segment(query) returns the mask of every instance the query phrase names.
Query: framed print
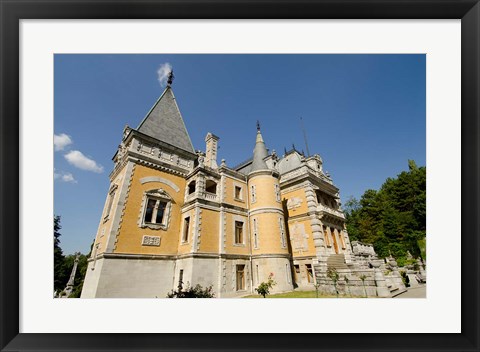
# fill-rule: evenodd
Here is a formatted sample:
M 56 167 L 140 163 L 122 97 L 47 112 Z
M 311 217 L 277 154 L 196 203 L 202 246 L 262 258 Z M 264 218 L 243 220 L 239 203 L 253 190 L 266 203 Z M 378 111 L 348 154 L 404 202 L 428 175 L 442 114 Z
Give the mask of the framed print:
M 155 1 L 138 3 L 102 1 L 18 2 L 1 0 L 2 149 L 1 216 L 1 350 L 188 350 L 211 349 L 259 350 L 268 349 L 307 350 L 479 350 L 478 301 L 478 137 L 480 6 L 477 1 L 395 1 L 223 2 Z M 79 247 L 91 249 L 89 255 L 73 254 L 61 283 L 52 278 L 51 213 L 60 204 L 65 218 L 54 220 L 54 246 L 62 224 L 69 235 L 59 238 L 71 254 Z M 396 156 L 405 160 L 400 178 L 415 175 L 414 181 L 397 182 L 392 173 L 382 173 Z M 383 207 L 381 220 L 355 221 L 354 215 L 375 205 Z M 209 300 L 171 300 L 163 298 L 188 296 L 221 298 Z M 77 272 L 86 273 L 82 288 L 75 279 Z M 349 193 L 361 197 L 361 202 L 347 201 Z M 396 198 L 399 205 L 384 200 L 386 193 Z M 363 186 L 358 192 L 351 189 L 353 183 Z M 380 193 L 364 191 L 382 186 Z M 423 193 L 412 195 L 417 186 Z

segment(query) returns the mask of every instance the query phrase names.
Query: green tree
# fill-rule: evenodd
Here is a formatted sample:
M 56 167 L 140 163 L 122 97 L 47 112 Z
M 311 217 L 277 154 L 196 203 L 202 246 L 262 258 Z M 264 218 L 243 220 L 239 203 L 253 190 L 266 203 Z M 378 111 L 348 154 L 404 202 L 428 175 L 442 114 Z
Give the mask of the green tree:
M 400 263 L 405 262 L 407 250 L 415 257 L 425 257 L 426 218 L 426 168 L 418 166 L 413 160 L 408 160 L 408 171 L 403 171 L 395 178 L 387 178 L 379 190 L 366 190 L 359 201 L 351 197 L 345 204 L 345 210 L 347 229 L 351 239 L 373 244 L 377 253 L 381 257 L 386 257 L 391 254 L 395 256 Z
M 54 291 L 60 292 L 64 290 L 67 284 L 71 274 L 76 256 L 76 254 L 64 256 L 60 243 L 61 217 L 57 215 L 58 216 L 54 216 Z M 88 258 L 90 257 L 90 253 L 86 255 L 80 253 L 75 277 L 73 291 L 69 298 L 76 298 L 80 297 L 81 292 L 88 264 Z
M 54 221 L 53 225 L 54 229 L 54 290 L 59 291 L 63 290 L 68 280 L 68 277 L 66 273 L 65 262 L 65 258 L 62 250 L 60 246 L 60 237 L 61 223 L 60 225 L 61 217 L 59 216 L 54 216 Z

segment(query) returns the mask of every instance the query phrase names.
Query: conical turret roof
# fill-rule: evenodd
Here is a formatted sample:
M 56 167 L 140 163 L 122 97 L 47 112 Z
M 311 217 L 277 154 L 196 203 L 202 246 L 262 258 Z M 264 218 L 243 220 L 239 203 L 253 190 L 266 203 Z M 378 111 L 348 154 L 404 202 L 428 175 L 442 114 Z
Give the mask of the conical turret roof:
M 254 150 L 252 166 L 250 172 L 267 169 L 268 171 L 268 167 L 266 164 L 264 160 L 268 155 L 268 153 L 260 131 L 260 129 L 258 125 L 257 130 L 256 142 Z
M 168 86 L 140 124 L 137 129 L 140 132 L 164 142 L 191 153 L 194 153 L 194 149 L 177 104 L 171 87 Z

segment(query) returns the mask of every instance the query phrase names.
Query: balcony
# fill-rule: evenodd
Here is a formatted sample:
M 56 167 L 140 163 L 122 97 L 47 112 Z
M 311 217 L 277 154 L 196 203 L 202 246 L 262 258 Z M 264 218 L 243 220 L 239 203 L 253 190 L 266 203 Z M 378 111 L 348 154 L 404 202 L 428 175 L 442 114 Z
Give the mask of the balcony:
M 211 201 L 215 201 L 216 203 L 217 199 L 217 194 L 215 193 L 208 192 L 204 192 L 204 199 Z
M 338 218 L 345 219 L 345 215 L 340 211 L 327 207 L 322 204 L 318 204 L 317 207 L 317 211 L 326 213 L 326 214 L 338 217 Z

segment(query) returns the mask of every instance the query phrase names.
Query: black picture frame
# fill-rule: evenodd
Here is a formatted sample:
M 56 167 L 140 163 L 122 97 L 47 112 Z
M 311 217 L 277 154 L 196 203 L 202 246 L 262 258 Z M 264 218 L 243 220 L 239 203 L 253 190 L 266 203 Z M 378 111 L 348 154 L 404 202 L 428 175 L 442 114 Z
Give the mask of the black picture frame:
M 109 350 L 124 351 L 174 351 L 207 350 L 264 351 L 268 350 L 399 351 L 447 350 L 452 351 L 480 351 L 479 304 L 479 208 L 479 125 L 480 79 L 479 75 L 480 57 L 480 6 L 477 0 L 339 0 L 261 1 L 237 0 L 230 1 L 206 0 L 83 1 L 21 0 L 0 0 L 1 31 L 0 48 L 1 61 L 0 172 L 0 249 L 1 253 L 0 268 L 0 348 L 4 351 L 105 351 Z M 462 291 L 461 320 L 462 330 L 460 334 L 334 334 L 309 334 L 293 337 L 288 334 L 250 334 L 233 338 L 232 334 L 181 334 L 19 334 L 19 114 L 19 19 L 154 19 L 158 18 L 177 19 L 182 18 L 234 19 L 245 18 L 270 19 L 314 19 L 318 18 L 369 19 L 461 19 L 462 109 L 461 205 Z M 377 318 L 371 317 L 373 323 Z

